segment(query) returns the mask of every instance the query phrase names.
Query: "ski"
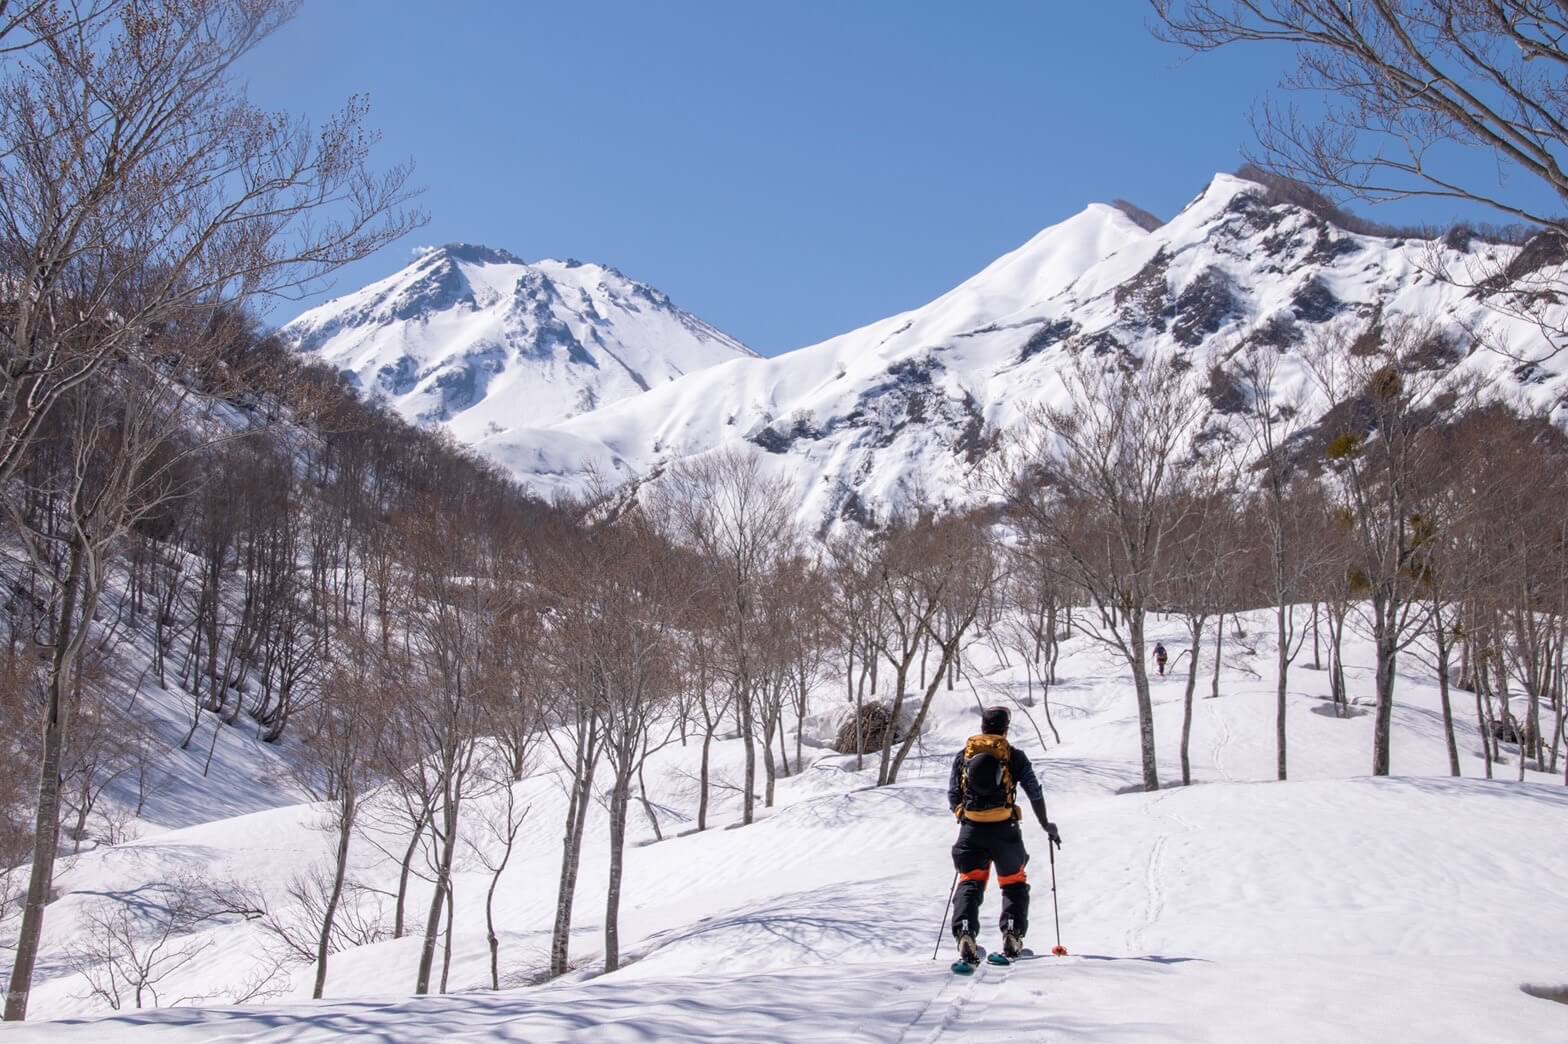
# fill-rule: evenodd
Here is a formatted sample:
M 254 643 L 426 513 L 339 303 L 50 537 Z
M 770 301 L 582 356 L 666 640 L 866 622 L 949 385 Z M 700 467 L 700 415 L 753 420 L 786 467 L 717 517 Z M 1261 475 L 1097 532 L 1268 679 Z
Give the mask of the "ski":
M 991 952 L 986 955 L 986 959 L 987 963 L 997 966 L 1008 966 L 1014 962 L 1010 959 L 1000 952 Z
M 951 970 L 954 974 L 967 976 L 973 974 L 978 965 L 962 960 L 952 962 Z

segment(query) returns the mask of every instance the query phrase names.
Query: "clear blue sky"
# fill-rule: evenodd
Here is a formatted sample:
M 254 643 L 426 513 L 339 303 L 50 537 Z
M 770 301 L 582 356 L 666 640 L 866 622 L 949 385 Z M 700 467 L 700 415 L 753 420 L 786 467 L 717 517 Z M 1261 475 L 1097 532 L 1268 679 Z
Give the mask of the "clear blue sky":
M 368 93 L 384 160 L 414 159 L 431 223 L 412 238 L 340 274 L 329 291 L 274 309 L 274 322 L 400 268 L 417 244 L 470 241 L 508 249 L 526 258 L 571 257 L 607 263 L 666 292 L 679 304 L 768 355 L 807 344 L 926 301 L 1084 204 L 1123 197 L 1167 218 L 1200 190 L 1215 171 L 1235 169 L 1250 135 L 1246 114 L 1290 60 L 1286 52 L 1255 48 L 1192 58 L 1151 38 L 1143 0 L 964 3 L 886 0 L 517 2 L 365 0 L 313 0 L 295 22 L 253 54 L 244 70 L 256 102 L 322 118 L 355 92 Z M 1370 212 L 1381 220 L 1444 221 L 1453 215 L 1426 205 Z

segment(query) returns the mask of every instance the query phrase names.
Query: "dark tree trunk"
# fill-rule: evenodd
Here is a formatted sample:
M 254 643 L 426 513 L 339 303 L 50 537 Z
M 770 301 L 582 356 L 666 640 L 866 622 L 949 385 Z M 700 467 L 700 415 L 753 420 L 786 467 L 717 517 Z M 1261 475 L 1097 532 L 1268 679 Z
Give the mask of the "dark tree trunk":
M 1201 618 L 1193 622 L 1188 674 L 1184 696 L 1184 705 L 1180 757 L 1183 786 L 1191 784 L 1189 751 L 1194 699 L 1201 643 L 1203 621 Z
M 332 932 L 345 881 L 353 824 L 356 812 L 354 792 L 346 788 L 340 796 L 339 826 L 332 884 L 323 910 L 321 927 L 317 947 L 317 966 L 312 995 L 313 999 L 321 999 L 327 975 L 328 959 Z
M 32 861 L 4 1011 L 5 1021 L 25 1020 L 58 847 L 61 794 L 61 769 L 69 708 L 67 704 L 76 663 L 96 601 L 96 584 L 84 575 L 88 553 L 74 540 L 69 551 L 69 566 L 54 627 L 54 650 L 48 683 Z M 82 603 L 78 622 L 78 599 Z

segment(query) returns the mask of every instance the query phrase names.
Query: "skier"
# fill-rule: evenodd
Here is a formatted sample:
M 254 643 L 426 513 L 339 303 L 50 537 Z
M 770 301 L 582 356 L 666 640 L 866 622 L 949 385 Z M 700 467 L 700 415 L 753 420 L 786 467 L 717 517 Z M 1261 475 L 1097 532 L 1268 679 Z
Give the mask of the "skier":
M 1167 652 L 1163 644 L 1157 642 L 1154 648 L 1153 653 L 1158 670 L 1159 675 L 1164 677 L 1168 656 Z
M 1004 958 L 1018 957 L 1028 925 L 1029 888 L 1025 871 L 1029 856 L 1023 844 L 1020 810 L 1015 800 L 1017 787 L 1021 786 L 1050 842 L 1060 847 L 1061 841 L 1057 826 L 1048 819 L 1044 795 L 1027 756 L 1006 742 L 1011 713 L 1005 707 L 995 706 L 982 711 L 981 734 L 971 737 L 954 759 L 949 786 L 949 803 L 962 826 L 951 853 L 959 879 L 955 892 L 952 928 L 963 964 L 976 965 L 980 959 L 975 939 L 981 902 L 993 862 L 1002 894 L 1000 918 Z

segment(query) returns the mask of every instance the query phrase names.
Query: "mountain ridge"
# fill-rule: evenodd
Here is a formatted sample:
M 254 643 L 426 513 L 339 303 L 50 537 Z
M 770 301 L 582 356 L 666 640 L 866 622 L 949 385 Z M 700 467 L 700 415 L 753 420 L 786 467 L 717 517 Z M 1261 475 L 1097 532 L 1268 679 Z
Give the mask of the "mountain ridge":
M 492 402 L 485 425 L 448 423 L 463 440 L 543 495 L 578 495 L 607 484 L 637 487 L 681 459 L 725 449 L 754 453 L 797 491 L 799 520 L 818 532 L 917 506 L 950 507 L 976 500 L 972 471 L 1001 432 L 1038 405 L 1066 405 L 1065 369 L 1085 353 L 1126 368 L 1169 357 L 1210 376 L 1207 430 L 1223 430 L 1237 405 L 1225 375 L 1237 354 L 1260 345 L 1280 354 L 1316 419 L 1335 406 L 1307 385 L 1306 356 L 1311 343 L 1340 331 L 1355 335 L 1389 314 L 1421 315 L 1440 325 L 1448 344 L 1439 363 L 1453 372 L 1486 377 L 1496 393 L 1568 420 L 1568 376 L 1557 358 L 1527 367 L 1478 347 L 1484 341 L 1524 351 L 1541 340 L 1536 325 L 1493 307 L 1502 285 L 1480 290 L 1436 277 L 1434 264 L 1459 272 L 1562 264 L 1561 255 L 1479 237 L 1382 235 L 1352 231 L 1271 185 L 1239 175 L 1217 174 L 1179 213 L 1161 223 L 1126 205 L 1095 203 L 1048 227 L 930 302 L 822 341 L 767 358 L 734 348 L 715 362 L 555 409 L 560 389 L 542 388 L 543 406 L 524 400 L 535 388 L 516 386 L 514 403 Z M 624 278 L 605 266 L 536 261 L 535 308 L 550 287 L 567 296 Z M 697 333 L 712 329 L 676 309 L 658 292 L 636 283 L 621 294 Z M 429 263 L 405 292 L 469 309 Z M 560 351 L 545 309 L 536 340 L 548 352 Z M 608 349 L 596 361 L 601 368 L 622 364 Z M 307 351 L 313 334 L 291 324 Z
M 400 271 L 305 312 L 281 329 L 295 349 L 347 374 L 363 396 L 383 399 L 410 422 L 447 427 L 466 443 L 521 423 L 553 423 L 720 362 L 755 355 L 748 347 L 674 305 L 667 295 L 608 266 L 573 259 L 527 262 L 509 251 L 474 243 L 454 243 L 425 250 Z

